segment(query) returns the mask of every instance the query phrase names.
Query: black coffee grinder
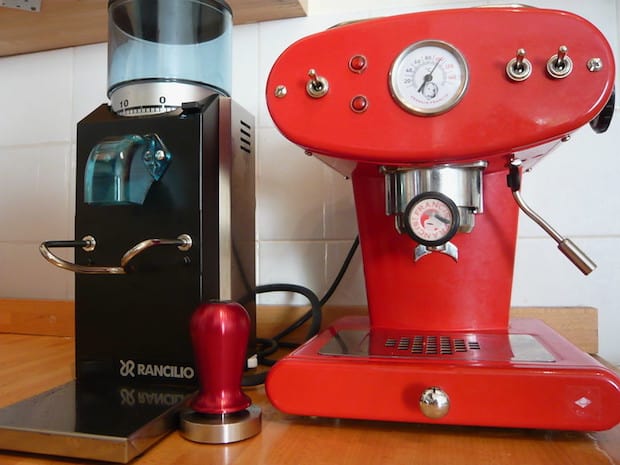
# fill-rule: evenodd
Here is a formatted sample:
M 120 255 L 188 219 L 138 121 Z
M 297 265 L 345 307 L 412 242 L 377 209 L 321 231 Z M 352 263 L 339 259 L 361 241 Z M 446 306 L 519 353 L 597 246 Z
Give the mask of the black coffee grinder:
M 255 347 L 254 118 L 230 99 L 232 11 L 223 0 L 111 0 L 109 6 L 108 82 L 110 105 L 103 104 L 78 123 L 77 136 L 75 240 L 44 242 L 39 250 L 50 263 L 75 273 L 76 381 L 0 410 L 0 449 L 5 449 L 127 463 L 176 426 L 177 411 L 197 385 L 188 328 L 191 314 L 201 303 L 211 300 L 233 300 L 244 305 L 252 320 L 247 354 L 250 361 Z M 59 257 L 52 249 L 62 247 L 75 248 L 74 262 Z

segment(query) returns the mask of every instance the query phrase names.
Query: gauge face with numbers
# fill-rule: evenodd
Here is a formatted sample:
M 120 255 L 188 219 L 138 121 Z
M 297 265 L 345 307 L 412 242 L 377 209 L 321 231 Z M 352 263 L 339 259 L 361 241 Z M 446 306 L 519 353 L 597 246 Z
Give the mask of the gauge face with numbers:
M 389 80 L 390 90 L 394 99 L 405 110 L 417 115 L 436 115 L 447 111 L 456 105 L 465 94 L 468 83 L 468 70 L 466 62 L 461 53 L 454 47 L 446 42 L 435 40 L 426 40 L 412 44 L 401 52 L 391 67 Z
M 428 246 L 436 246 L 444 244 L 450 240 L 457 232 L 459 225 L 459 215 L 458 208 L 452 200 L 446 196 L 438 192 L 425 192 L 414 197 L 406 207 L 404 215 L 406 232 L 418 243 Z

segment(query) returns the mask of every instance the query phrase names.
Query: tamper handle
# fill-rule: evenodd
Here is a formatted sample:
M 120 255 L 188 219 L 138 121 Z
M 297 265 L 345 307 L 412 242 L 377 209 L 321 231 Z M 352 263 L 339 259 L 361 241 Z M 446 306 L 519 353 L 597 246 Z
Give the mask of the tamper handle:
M 209 302 L 199 306 L 192 316 L 190 324 L 190 330 L 195 358 L 195 364 L 200 386 L 199 392 L 192 402 L 191 408 L 198 413 L 223 415 L 240 411 L 251 405 L 251 400 L 241 389 L 241 384 L 250 329 L 250 318 L 244 307 L 235 302 Z

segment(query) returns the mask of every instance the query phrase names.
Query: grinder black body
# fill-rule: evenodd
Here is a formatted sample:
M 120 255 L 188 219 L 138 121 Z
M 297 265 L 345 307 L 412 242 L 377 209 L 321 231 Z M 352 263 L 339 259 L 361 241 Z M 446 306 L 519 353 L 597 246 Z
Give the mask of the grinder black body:
M 75 263 L 87 267 L 118 265 L 122 256 L 138 243 L 151 239 L 173 239 L 183 234 L 191 238 L 191 247 L 184 252 L 173 246 L 156 246 L 142 252 L 126 266 L 124 274 L 76 273 L 75 291 L 76 307 L 76 365 L 78 382 L 109 381 L 179 384 L 195 383 L 192 349 L 188 335 L 189 317 L 200 303 L 212 300 L 232 300 L 242 303 L 251 316 L 252 326 L 248 355 L 253 351 L 255 331 L 255 249 L 254 212 L 255 208 L 253 118 L 229 98 L 213 95 L 203 101 L 184 105 L 182 109 L 160 116 L 119 117 L 104 104 L 78 123 L 75 238 L 93 237 L 97 245 L 91 252 L 76 248 Z M 88 181 L 88 162 L 93 163 L 91 151 L 102 139 L 155 133 L 170 153 L 169 165 L 159 180 L 152 183 L 142 203 L 84 201 L 96 184 Z
M 247 348 L 248 358 L 255 354 L 255 175 L 253 117 L 229 98 L 213 94 L 200 101 L 186 104 L 164 114 L 121 117 L 102 104 L 77 125 L 75 240 L 45 242 L 40 247 L 45 258 L 56 266 L 75 272 L 75 342 L 76 380 L 0 410 L 0 449 L 127 463 L 178 426 L 178 413 L 191 393 L 198 388 L 190 335 L 190 317 L 199 305 L 210 300 L 241 302 L 250 316 L 250 332 Z M 75 247 L 73 263 L 49 250 L 55 247 Z

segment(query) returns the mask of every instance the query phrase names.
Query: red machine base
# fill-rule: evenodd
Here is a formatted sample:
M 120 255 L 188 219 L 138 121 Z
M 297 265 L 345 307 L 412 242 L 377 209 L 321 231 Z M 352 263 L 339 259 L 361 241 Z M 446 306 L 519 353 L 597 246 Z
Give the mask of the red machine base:
M 472 332 L 437 334 L 422 332 L 410 334 L 399 330 L 375 329 L 369 331 L 368 318 L 352 317 L 342 319 L 276 364 L 268 376 L 266 388 L 270 400 L 281 411 L 299 415 L 427 423 L 592 431 L 609 429 L 620 422 L 620 378 L 538 320 L 522 319 L 513 320 L 507 333 Z M 432 387 L 441 389 L 449 398 L 449 410 L 442 418 L 430 419 L 422 413 L 419 403 L 422 392 Z

